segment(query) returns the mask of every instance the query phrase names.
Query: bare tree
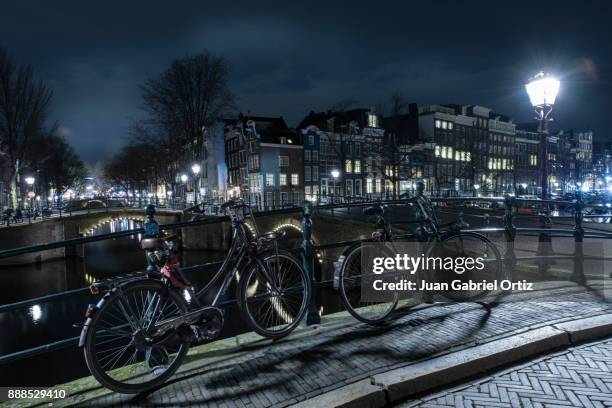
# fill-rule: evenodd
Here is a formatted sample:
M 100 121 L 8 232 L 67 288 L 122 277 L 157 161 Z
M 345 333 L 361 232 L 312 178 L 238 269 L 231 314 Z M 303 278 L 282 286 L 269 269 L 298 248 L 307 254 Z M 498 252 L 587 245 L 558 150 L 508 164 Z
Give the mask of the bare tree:
M 177 60 L 157 78 L 148 80 L 142 87 L 143 108 L 148 118 L 138 131 L 142 134 L 161 142 L 171 151 L 179 150 L 187 144 L 194 145 L 195 159 L 200 159 L 203 152 L 204 140 L 203 128 L 210 125 L 220 117 L 229 113 L 234 108 L 235 96 L 230 92 L 228 84 L 229 68 L 224 58 L 207 52 Z
M 0 48 L 0 154 L 4 155 L 8 164 L 8 179 L 10 187 L 9 201 L 15 208 L 18 191 L 18 180 L 20 168 L 24 161 L 30 141 L 40 133 L 47 116 L 52 97 L 52 92 L 42 80 L 35 80 L 31 66 L 17 66 L 4 48 Z

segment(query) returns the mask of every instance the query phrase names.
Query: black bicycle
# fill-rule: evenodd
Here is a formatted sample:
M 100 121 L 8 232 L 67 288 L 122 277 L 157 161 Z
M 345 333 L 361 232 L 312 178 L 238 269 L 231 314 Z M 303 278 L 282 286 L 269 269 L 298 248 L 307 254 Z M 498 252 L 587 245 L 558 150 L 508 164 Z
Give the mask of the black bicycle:
M 269 338 L 279 338 L 287 335 L 298 326 L 306 311 L 311 291 L 310 281 L 300 261 L 291 254 L 278 249 L 277 240 L 282 237 L 282 233 L 259 234 L 251 209 L 239 198 L 224 203 L 222 209 L 229 212 L 233 232 L 230 250 L 221 266 L 207 285 L 197 292 L 178 267 L 173 249 L 174 237 L 142 239 L 141 245 L 156 270 L 145 279 L 140 279 L 112 288 L 95 306 L 91 304 L 86 313 L 87 319 L 82 330 L 80 341 L 89 370 L 102 385 L 120 393 L 137 393 L 156 387 L 164 383 L 179 367 L 192 343 L 215 339 L 223 328 L 224 314 L 222 305 L 232 281 L 238 280 L 236 298 L 244 319 L 255 332 Z M 203 297 L 222 276 L 222 281 L 211 304 L 204 304 Z
M 405 234 L 397 238 L 385 217 L 385 207 L 380 205 L 368 207 L 364 211 L 365 215 L 374 216 L 376 229 L 368 241 L 355 244 L 346 251 L 339 272 L 339 287 L 343 304 L 349 313 L 358 320 L 374 325 L 384 322 L 397 307 L 399 299 L 398 291 L 387 293 L 384 299 L 373 298 L 363 287 L 381 277 L 368 268 L 364 270 L 362 263 L 367 256 L 367 247 L 372 245 L 372 251 L 384 256 L 394 258 L 399 251 L 396 245 L 397 241 L 421 241 L 423 259 L 453 259 L 482 258 L 482 268 L 466 271 L 460 275 L 436 268 L 421 268 L 416 275 L 417 288 L 421 286 L 423 281 L 430 283 L 446 282 L 450 284 L 450 280 L 457 280 L 459 285 L 464 282 L 498 279 L 502 276 L 502 259 L 498 249 L 486 236 L 475 232 L 461 231 L 461 225 L 455 222 L 444 225 L 440 225 L 430 200 L 421 193 L 405 202 L 410 206 L 415 207 L 421 218 L 413 223 L 420 225 L 417 233 Z M 489 289 L 478 288 L 473 290 L 460 289 L 443 291 L 429 290 L 421 292 L 421 297 L 429 303 L 438 295 L 445 300 L 460 301 L 475 301 L 489 294 Z

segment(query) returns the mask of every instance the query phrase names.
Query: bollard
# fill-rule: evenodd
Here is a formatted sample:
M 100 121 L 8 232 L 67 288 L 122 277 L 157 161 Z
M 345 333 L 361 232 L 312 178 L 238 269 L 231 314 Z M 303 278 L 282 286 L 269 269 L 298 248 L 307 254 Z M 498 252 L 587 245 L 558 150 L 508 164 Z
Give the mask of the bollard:
M 506 240 L 506 244 L 504 256 L 504 272 L 503 274 L 505 279 L 513 279 L 513 274 L 516 264 L 515 244 L 516 228 L 513 222 L 513 213 L 514 199 L 508 195 L 506 195 L 504 201 L 505 205 L 504 220 L 504 233 Z M 489 218 L 485 219 L 485 223 L 490 223 Z
M 574 271 L 570 279 L 576 283 L 583 284 L 586 282 L 583 269 L 584 265 L 583 240 L 584 236 L 584 230 L 582 226 L 583 216 L 582 212 L 584 205 L 582 199 L 582 195 L 580 191 L 576 191 L 576 200 L 574 204 L 574 219 L 575 223 L 574 230 L 575 247 L 574 254 Z
M 552 223 L 549 217 L 544 214 L 540 214 L 539 219 L 540 223 L 540 227 L 543 231 L 540 232 L 538 242 L 538 248 L 536 252 L 536 256 L 546 257 L 553 254 L 552 241 L 551 234 L 545 230 L 552 228 Z M 552 261 L 548 258 L 543 258 L 538 260 L 538 271 L 540 276 L 544 276 L 548 273 L 548 269 Z
M 310 296 L 306 322 L 307 325 L 320 324 L 320 316 L 316 306 L 316 284 L 314 270 L 314 259 L 313 246 L 311 237 L 312 233 L 312 221 L 311 217 L 312 207 L 309 202 L 303 202 L 303 239 L 302 246 L 303 252 L 302 256 L 303 262 L 303 266 L 310 278 L 311 286 L 311 296 Z
M 144 231 L 145 229 L 144 237 L 149 238 L 159 237 L 159 225 L 154 217 L 156 211 L 154 205 L 150 204 L 145 207 L 144 211 L 146 218 L 144 225 Z M 145 254 L 147 263 L 147 272 L 154 272 L 155 268 L 150 259 L 148 255 Z

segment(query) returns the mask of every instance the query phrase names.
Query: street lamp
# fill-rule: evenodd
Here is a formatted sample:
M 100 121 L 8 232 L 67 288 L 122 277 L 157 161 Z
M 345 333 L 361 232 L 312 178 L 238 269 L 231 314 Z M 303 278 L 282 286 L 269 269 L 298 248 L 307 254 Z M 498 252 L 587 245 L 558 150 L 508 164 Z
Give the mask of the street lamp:
M 35 182 L 35 178 L 31 176 L 29 176 L 25 178 L 25 181 L 29 188 L 28 195 L 28 196 L 30 199 L 30 208 L 34 207 L 33 206 L 33 193 L 31 192 L 33 185 Z
M 536 118 L 539 122 L 539 132 L 541 133 L 542 171 L 542 177 L 541 181 L 542 187 L 542 200 L 547 199 L 548 187 L 548 145 L 548 122 L 552 121 L 551 112 L 560 87 L 560 81 L 548 74 L 541 71 L 529 80 L 525 87 L 533 107 L 536 113 Z
M 335 195 L 336 185 L 337 180 L 340 174 L 339 170 L 335 169 L 332 169 L 330 173 L 333 179 L 333 183 L 332 200 L 332 204 L 333 202 L 333 196 Z
M 199 180 L 199 174 L 201 169 L 200 164 L 196 163 L 192 165 L 191 169 L 195 177 L 194 186 L 194 199 L 196 206 L 198 201 Z
M 479 195 L 478 194 L 478 191 L 480 188 L 481 187 L 480 184 L 475 184 L 473 185 L 475 192 L 475 196 Z

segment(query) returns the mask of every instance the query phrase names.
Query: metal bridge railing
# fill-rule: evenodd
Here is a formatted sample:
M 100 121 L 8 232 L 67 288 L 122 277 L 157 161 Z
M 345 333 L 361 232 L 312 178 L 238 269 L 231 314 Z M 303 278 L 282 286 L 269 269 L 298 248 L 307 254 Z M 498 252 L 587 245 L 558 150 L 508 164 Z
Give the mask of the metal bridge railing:
M 612 214 L 583 215 L 585 206 L 579 193 L 574 201 L 535 200 L 510 197 L 452 197 L 431 199 L 435 204 L 480 202 L 503 203 L 503 215 L 477 214 L 470 214 L 471 217 L 483 217 L 485 228 L 467 229 L 471 231 L 485 233 L 499 233 L 504 235 L 503 262 L 506 267 L 514 267 L 517 261 L 556 259 L 574 259 L 574 268 L 572 279 L 580 284 L 585 281 L 583 263 L 585 259 L 599 259 L 604 257 L 585 256 L 582 250 L 582 245 L 576 245 L 573 254 L 553 255 L 551 246 L 547 245 L 553 237 L 573 237 L 576 244 L 582 243 L 585 238 L 612 239 L 612 233 L 603 231 L 585 231 L 583 224 L 584 218 L 612 218 Z M 361 199 L 348 202 L 323 204 L 317 205 L 307 202 L 301 207 L 294 206 L 282 209 L 254 212 L 255 217 L 302 213 L 302 246 L 293 250 L 301 255 L 304 266 L 309 273 L 314 284 L 311 304 L 307 316 L 307 325 L 320 322 L 320 317 L 314 301 L 317 287 L 321 287 L 332 283 L 334 278 L 315 282 L 315 251 L 347 247 L 364 240 L 349 240 L 315 245 L 312 240 L 313 216 L 314 211 L 330 211 L 342 209 L 350 213 L 351 208 L 358 208 L 381 203 L 388 205 L 406 205 L 407 199 L 374 200 Z M 144 227 L 130 230 L 70 239 L 56 242 L 0 251 L 0 259 L 36 252 L 106 240 L 144 233 Z M 78 338 L 74 337 L 0 356 L 0 365 L 6 364 L 48 352 L 76 346 Z M 26 308 L 34 305 L 89 294 L 89 288 L 80 288 L 63 292 L 17 302 L 10 304 L 0 305 L 0 313 Z M 517 257 L 514 245 L 517 235 L 538 235 L 538 248 L 535 256 Z M 519 214 L 513 210 L 527 204 L 543 206 L 563 206 L 571 211 L 573 215 Z M 223 216 L 219 216 L 212 218 L 200 219 L 158 226 L 161 230 L 173 230 L 226 222 L 230 218 Z M 188 274 L 202 271 L 208 268 L 218 266 L 222 262 L 210 262 L 183 268 L 183 272 Z M 539 219 L 540 228 L 523 228 L 514 226 L 515 219 Z M 109 281 L 109 285 L 117 284 L 119 281 L 142 278 L 145 273 L 120 276 Z M 574 220 L 572 228 L 551 228 L 553 220 Z M 491 219 L 501 220 L 503 225 L 499 227 L 489 227 Z M 450 212 L 447 208 L 438 206 L 437 211 Z M 546 272 L 544 263 L 539 272 Z M 231 304 L 236 300 L 229 300 L 225 304 Z

